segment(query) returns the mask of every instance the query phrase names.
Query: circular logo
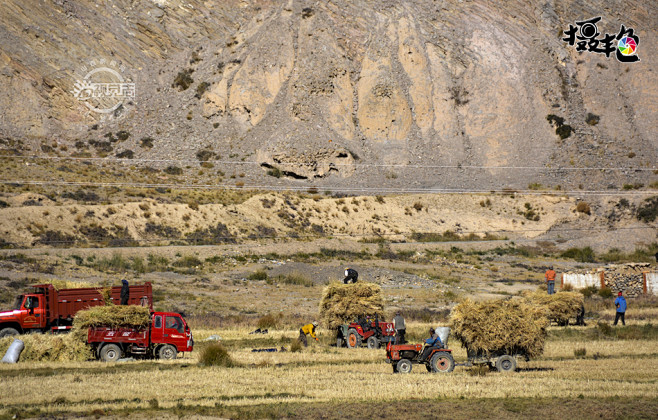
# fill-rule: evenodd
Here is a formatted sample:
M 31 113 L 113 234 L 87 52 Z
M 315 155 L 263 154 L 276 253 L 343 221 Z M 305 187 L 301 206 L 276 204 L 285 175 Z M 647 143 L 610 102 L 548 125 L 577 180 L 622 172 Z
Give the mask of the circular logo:
M 588 23 L 583 24 L 580 29 L 581 35 L 582 36 L 586 38 L 592 38 L 597 34 L 598 30 L 596 25 L 592 23 L 588 22 Z
M 103 114 L 109 114 L 118 110 L 126 99 L 134 98 L 135 94 L 135 84 L 126 81 L 120 72 L 112 68 L 104 66 L 96 67 L 89 70 L 86 66 L 82 68 L 86 73 L 83 78 L 76 81 L 71 92 L 77 100 L 82 101 L 90 111 Z M 89 66 L 95 66 L 96 62 L 92 61 Z M 105 64 L 105 60 L 100 60 L 100 64 Z
M 629 56 L 635 54 L 637 45 L 634 39 L 630 37 L 623 37 L 618 43 L 618 48 L 621 54 L 625 56 Z

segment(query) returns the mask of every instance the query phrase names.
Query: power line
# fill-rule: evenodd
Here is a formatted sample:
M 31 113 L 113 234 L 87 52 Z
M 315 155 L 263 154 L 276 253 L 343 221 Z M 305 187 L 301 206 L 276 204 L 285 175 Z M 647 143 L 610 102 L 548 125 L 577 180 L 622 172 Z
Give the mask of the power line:
M 554 168 L 545 166 L 512 166 L 508 165 L 500 166 L 474 165 L 430 165 L 408 164 L 364 163 L 330 163 L 330 165 L 339 166 L 398 168 L 426 169 L 430 168 L 443 169 L 514 170 L 512 169 L 524 170 L 569 171 L 630 171 L 635 172 L 658 171 L 656 167 L 649 168 L 633 167 L 557 167 Z M 207 163 L 231 165 L 261 165 L 269 162 L 246 161 L 206 160 L 182 159 L 112 158 L 86 157 L 48 156 L 17 156 L 5 155 L 0 157 L 6 159 L 55 160 L 98 161 L 110 163 L 122 162 L 135 163 L 169 163 L 173 162 L 182 163 Z M 318 165 L 318 162 L 275 162 L 275 164 L 285 166 L 309 166 Z
M 512 194 L 535 195 L 565 195 L 569 196 L 576 195 L 624 196 L 653 195 L 658 191 L 644 190 L 536 190 L 506 188 L 498 189 L 433 188 L 385 187 L 339 187 L 308 185 L 303 186 L 287 185 L 268 185 L 196 184 L 118 182 L 101 182 L 42 180 L 6 180 L 0 180 L 1 184 L 74 186 L 85 187 L 120 188 L 118 187 L 145 188 L 207 189 L 216 190 L 243 190 L 272 191 L 283 192 L 288 191 L 309 192 L 309 190 L 320 190 L 331 192 L 360 193 L 413 194 L 499 194 L 507 195 Z

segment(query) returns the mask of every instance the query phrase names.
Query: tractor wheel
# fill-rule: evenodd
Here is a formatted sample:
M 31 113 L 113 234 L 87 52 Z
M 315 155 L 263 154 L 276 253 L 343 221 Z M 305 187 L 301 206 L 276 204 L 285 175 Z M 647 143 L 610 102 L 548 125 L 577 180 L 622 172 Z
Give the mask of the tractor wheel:
M 158 358 L 164 360 L 172 360 L 176 359 L 177 355 L 177 351 L 175 347 L 171 345 L 167 344 L 159 348 L 158 353 Z
M 108 344 L 103 346 L 100 352 L 100 359 L 105 362 L 115 362 L 121 358 L 122 353 L 121 349 L 118 345 L 114 344 Z
M 380 348 L 380 344 L 378 339 L 374 336 L 372 336 L 367 339 L 367 347 L 370 349 L 378 349 Z
M 432 372 L 448 373 L 453 371 L 455 366 L 454 360 L 451 354 L 447 352 L 437 352 L 431 357 L 430 364 Z
M 405 373 L 403 374 L 410 373 L 412 370 L 412 364 L 410 360 L 408 359 L 402 359 L 398 361 L 397 365 L 397 369 L 399 373 Z
M 516 369 L 516 359 L 509 355 L 503 355 L 497 359 L 496 364 L 496 369 L 500 372 L 514 372 Z
M 348 348 L 356 348 L 361 347 L 362 342 L 362 338 L 355 329 L 352 328 L 348 330 L 347 337 L 347 344 Z
M 5 328 L 1 330 L 0 331 L 0 338 L 10 336 L 14 336 L 19 335 L 19 333 L 16 329 L 12 328 Z

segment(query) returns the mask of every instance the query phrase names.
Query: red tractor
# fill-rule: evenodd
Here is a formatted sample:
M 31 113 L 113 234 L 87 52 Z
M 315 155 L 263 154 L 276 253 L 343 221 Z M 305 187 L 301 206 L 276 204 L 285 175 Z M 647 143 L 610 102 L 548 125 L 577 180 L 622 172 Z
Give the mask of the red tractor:
M 451 349 L 441 348 L 433 348 L 423 358 L 424 348 L 423 344 L 413 344 L 395 345 L 390 342 L 387 346 L 387 362 L 392 364 L 393 373 L 410 373 L 412 369 L 412 364 L 424 364 L 429 372 L 434 372 L 447 373 L 454 371 L 455 363 Z
M 365 343 L 369 349 L 377 349 L 381 346 L 395 341 L 395 331 L 393 323 L 381 322 L 376 318 L 373 320 L 362 320 L 348 324 L 340 325 L 337 329 L 337 347 L 342 347 L 345 345 L 349 348 L 355 348 L 360 347 Z

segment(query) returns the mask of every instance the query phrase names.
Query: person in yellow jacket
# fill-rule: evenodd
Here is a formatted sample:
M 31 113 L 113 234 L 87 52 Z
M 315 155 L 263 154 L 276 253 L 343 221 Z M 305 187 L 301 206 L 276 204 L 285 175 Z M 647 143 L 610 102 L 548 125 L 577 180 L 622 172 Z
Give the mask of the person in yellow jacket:
M 319 341 L 316 335 L 316 330 L 318 325 L 317 321 L 315 321 L 311 323 L 303 326 L 300 330 L 299 340 L 306 348 L 308 345 L 307 339 L 306 335 L 309 335 L 317 341 Z

